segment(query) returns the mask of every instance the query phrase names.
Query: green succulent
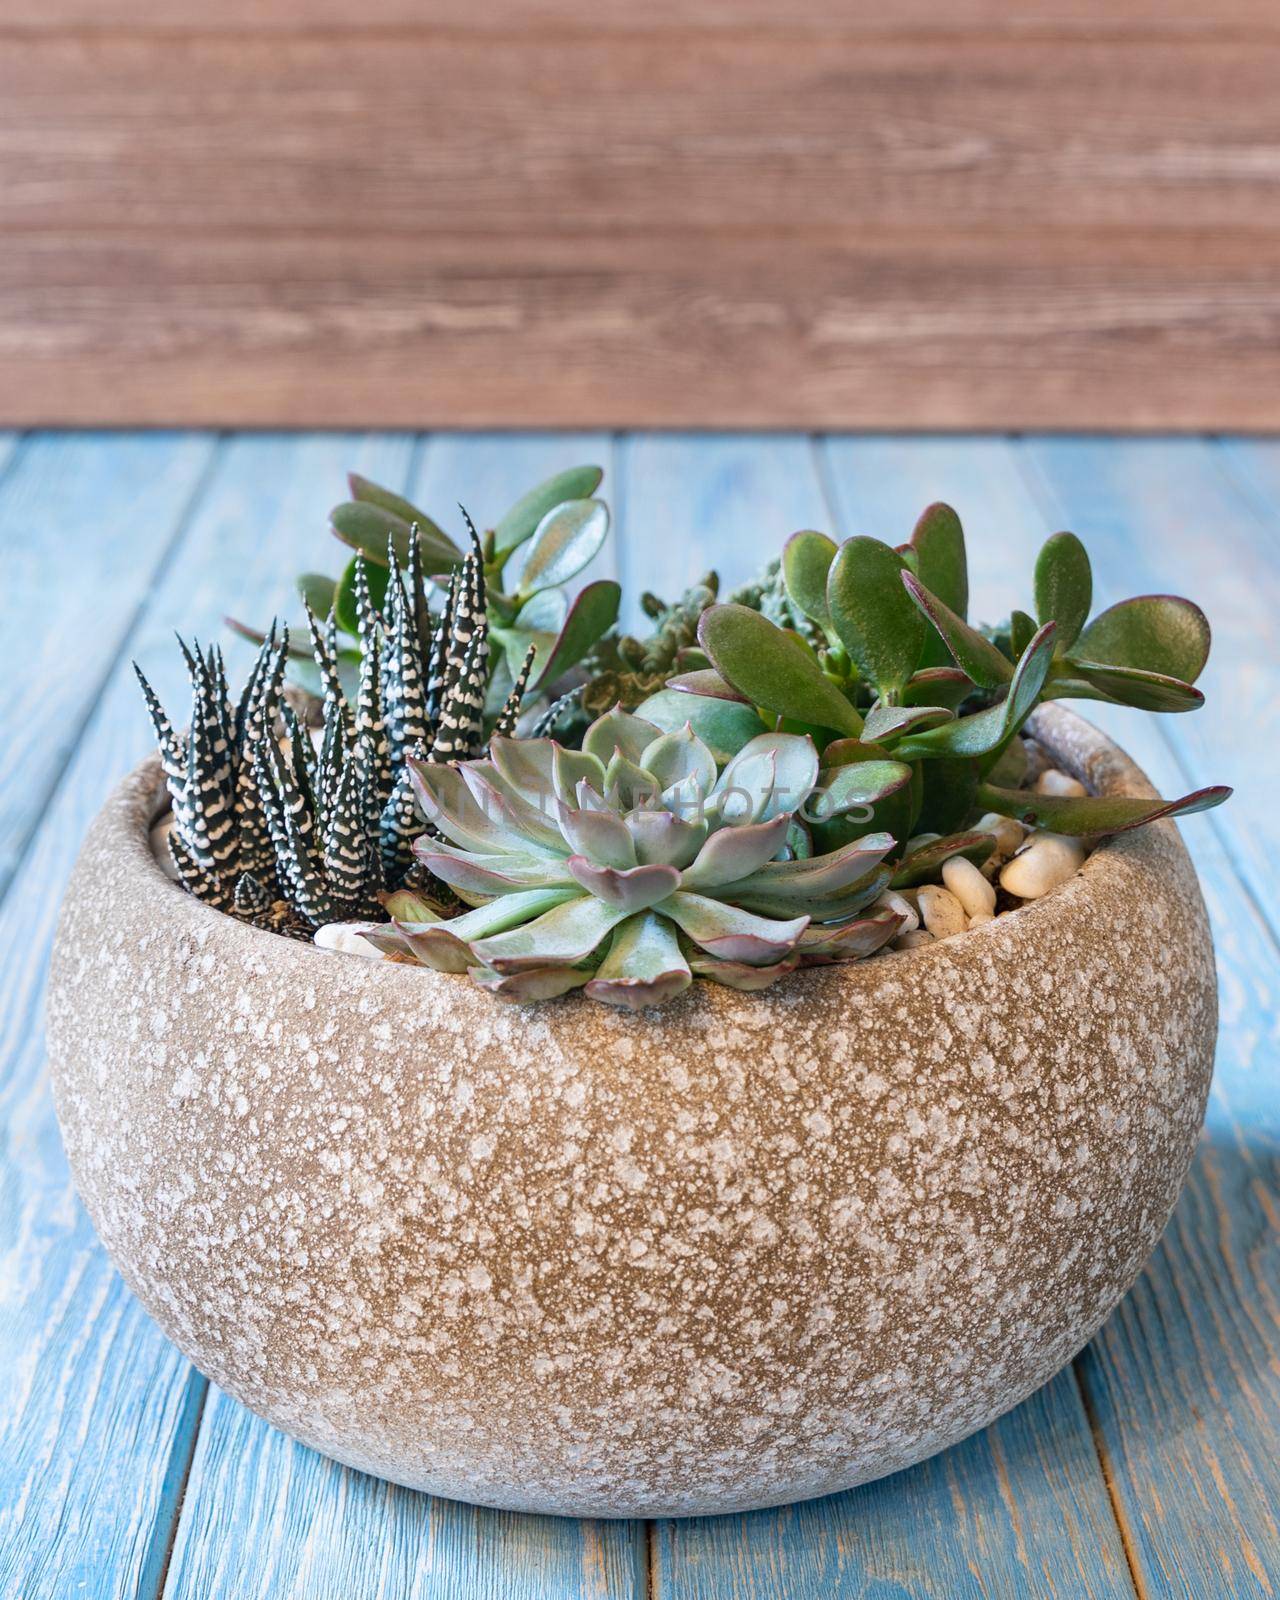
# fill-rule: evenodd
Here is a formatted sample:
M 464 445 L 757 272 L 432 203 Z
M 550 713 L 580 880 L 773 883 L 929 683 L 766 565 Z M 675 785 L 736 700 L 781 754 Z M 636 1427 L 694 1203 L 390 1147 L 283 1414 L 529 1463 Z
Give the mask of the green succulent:
M 951 837 L 982 812 L 998 812 L 1077 836 L 1117 832 L 1161 816 L 1203 810 L 1222 802 L 1231 791 L 1218 785 L 1171 801 L 1041 797 L 1020 787 L 1025 767 L 1020 731 L 1038 702 L 1062 698 L 1085 698 L 1167 712 L 1196 709 L 1204 697 L 1193 685 L 1208 659 L 1210 627 L 1190 601 L 1167 595 L 1140 596 L 1111 607 L 1090 620 L 1092 580 L 1088 555 L 1074 534 L 1060 532 L 1046 542 L 1035 565 L 1034 614 L 1016 611 L 1004 633 L 994 638 L 968 623 L 968 575 L 961 520 L 950 507 L 937 503 L 923 513 L 908 544 L 897 547 L 863 536 L 838 544 L 817 531 L 798 532 L 784 548 L 781 570 L 788 601 L 816 632 L 817 643 L 742 604 L 712 605 L 701 616 L 697 635 L 712 669 L 676 676 L 655 705 L 638 708 L 661 723 L 687 719 L 705 740 L 757 719 L 759 724 L 812 734 L 827 766 L 891 759 L 911 766 L 912 783 L 890 799 L 878 820 L 902 842 L 923 829 Z
M 532 651 L 494 725 L 482 711 L 489 653 L 483 572 L 477 547 L 450 581 L 448 602 L 440 614 L 417 613 L 412 597 L 421 590 L 421 555 L 417 534 L 410 536 L 404 569 L 393 551 L 381 612 L 374 611 L 364 556 L 357 556 L 356 597 L 362 657 L 357 693 L 349 697 L 338 675 L 333 617 L 322 625 L 307 611 L 313 658 L 324 691 L 323 732 L 315 746 L 281 693 L 290 633 L 273 625 L 240 699 L 232 703 L 220 651 L 183 650 L 193 690 L 189 735 L 177 733 L 145 677 L 136 666 L 172 799 L 169 851 L 182 883 L 193 895 L 242 920 L 303 936 L 325 922 L 375 914 L 384 895 L 415 883 L 419 873 L 411 846 L 425 826 L 414 799 L 407 761 L 446 762 L 483 753 L 491 726 L 506 735 L 515 728 Z
M 896 844 L 891 834 L 869 826 L 876 805 L 911 782 L 910 767 L 895 760 L 873 761 L 823 774 L 812 738 L 788 732 L 759 733 L 723 762 L 689 727 L 670 732 L 618 708 L 593 722 L 577 751 L 549 739 L 493 739 L 488 758 L 445 766 L 411 763 L 423 812 L 435 836 L 419 838 L 414 847 L 420 862 L 473 909 L 447 921 L 433 917 L 410 897 L 387 905 L 397 920 L 363 930 L 375 947 L 447 972 L 467 972 L 486 989 L 513 1000 L 543 999 L 581 987 L 596 1001 L 635 1008 L 659 1003 L 686 989 L 697 975 L 738 989 L 760 989 L 802 966 L 857 959 L 880 949 L 904 924 L 898 910 L 878 902 L 894 876 L 884 862 Z M 815 850 L 815 836 L 847 819 L 856 836 L 829 850 Z
M 569 468 L 531 489 L 479 538 L 487 602 L 490 649 L 486 709 L 492 718 L 506 701 L 530 649 L 535 653 L 528 691 L 535 701 L 587 655 L 616 622 L 621 590 L 613 579 L 588 583 L 571 603 L 564 587 L 599 553 L 609 530 L 609 507 L 594 495 L 604 475 L 598 466 Z M 381 612 L 391 578 L 390 555 L 407 568 L 411 533 L 416 528 L 423 573 L 444 591 L 466 556 L 435 519 L 403 497 L 353 473 L 348 480 L 352 498 L 335 507 L 329 517 L 334 536 L 356 552 L 338 579 L 308 572 L 297 579 L 298 593 L 317 618 L 333 617 L 339 635 L 338 666 L 353 692 L 362 659 L 356 589 L 358 559 L 367 562 L 367 584 L 374 608 Z M 307 651 L 292 650 L 292 674 L 316 695 L 323 690 Z M 262 634 L 233 620 L 235 630 L 260 643 Z M 427 633 L 425 597 L 417 600 L 422 632 Z
M 689 654 L 696 649 L 698 623 L 703 611 L 717 599 L 719 579 L 712 570 L 671 605 L 648 591 L 641 596 L 641 611 L 656 625 L 647 636 L 608 634 L 600 641 L 584 663 L 587 679 L 578 701 L 589 719 L 617 705 L 632 711 L 663 686 L 671 673 L 689 664 Z
M 728 603 L 741 604 L 759 612 L 780 627 L 794 631 L 817 647 L 823 642 L 820 628 L 800 610 L 787 590 L 781 557 L 769 562 L 757 579 L 734 590 L 728 597 Z

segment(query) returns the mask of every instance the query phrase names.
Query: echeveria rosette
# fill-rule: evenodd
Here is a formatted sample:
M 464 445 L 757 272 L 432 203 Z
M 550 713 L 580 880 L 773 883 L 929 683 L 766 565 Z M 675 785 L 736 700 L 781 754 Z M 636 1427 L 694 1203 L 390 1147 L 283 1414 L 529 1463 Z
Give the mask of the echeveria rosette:
M 594 1000 L 633 1008 L 660 1003 L 687 988 L 697 975 L 740 989 L 760 989 L 803 966 L 857 959 L 880 949 L 902 926 L 900 914 L 875 903 L 890 882 L 891 834 L 868 831 L 827 852 L 812 854 L 810 821 L 869 814 L 878 799 L 909 781 L 909 768 L 890 760 L 841 770 L 839 785 L 822 781 L 817 750 L 809 737 L 785 732 L 757 734 L 723 764 L 689 726 L 666 732 L 646 720 L 616 708 L 589 726 L 579 751 L 549 740 L 494 739 L 487 760 L 414 768 L 420 803 L 437 837 L 418 841 L 420 862 L 473 909 L 450 920 L 399 919 L 365 933 L 381 949 L 409 955 L 438 970 L 470 973 L 480 985 L 508 999 L 541 1000 L 581 986 Z
M 910 764 L 913 772 L 910 813 L 892 829 L 901 838 L 925 830 L 951 834 L 986 810 L 1028 817 L 1038 814 L 1020 785 L 1024 763 L 1018 735 L 1035 705 L 1049 699 L 1084 698 L 1158 711 L 1185 711 L 1204 703 L 1195 683 L 1207 660 L 1210 628 L 1197 606 L 1174 595 L 1145 595 L 1115 605 L 1090 620 L 1092 578 L 1088 555 L 1074 534 L 1058 533 L 1046 542 L 1035 565 L 1035 616 L 1018 610 L 998 638 L 968 623 L 968 582 L 963 530 L 954 510 L 938 503 L 924 511 L 909 543 L 895 548 L 872 538 L 856 537 L 840 545 L 813 530 L 795 534 L 784 549 L 782 569 L 791 603 L 813 626 L 821 645 L 741 605 L 712 606 L 702 615 L 698 638 L 713 670 L 672 678 L 665 699 L 685 698 L 694 727 L 752 715 L 782 728 L 809 731 L 823 748 L 841 748 L 844 760 L 892 758 Z M 1096 836 L 1137 824 L 1108 802 L 1087 796 L 1068 805 L 1041 808 L 1044 823 L 1062 832 Z M 1231 791 L 1219 786 L 1131 811 L 1143 821 L 1220 804 Z M 668 721 L 681 712 L 663 704 Z

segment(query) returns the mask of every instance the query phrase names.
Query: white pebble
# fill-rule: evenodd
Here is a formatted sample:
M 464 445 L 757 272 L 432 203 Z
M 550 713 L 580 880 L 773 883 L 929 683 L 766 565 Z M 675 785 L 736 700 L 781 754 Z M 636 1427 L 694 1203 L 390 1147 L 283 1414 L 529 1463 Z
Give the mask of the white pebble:
M 969 928 L 971 929 L 991 922 L 995 920 L 994 913 L 989 911 L 980 911 L 970 915 L 969 920 Z
M 352 922 L 326 924 L 317 928 L 313 937 L 315 945 L 322 949 L 354 956 L 376 959 L 381 959 L 381 953 L 361 936 L 359 930 L 369 924 Z
M 980 913 L 994 913 L 996 902 L 995 890 L 974 864 L 963 856 L 954 856 L 944 863 L 941 872 L 944 885 L 959 901 L 967 916 L 971 918 Z
M 926 930 L 920 929 L 901 934 L 893 942 L 893 948 L 897 950 L 908 950 L 924 946 L 935 941 L 934 936 Z
M 1058 769 L 1050 768 L 1041 773 L 1035 782 L 1035 792 L 1045 795 L 1063 797 L 1085 797 L 1088 791 L 1080 781 Z
M 974 826 L 973 831 L 991 834 L 996 840 L 996 856 L 1007 858 L 1013 855 L 1021 844 L 1026 831 L 1023 825 L 1015 819 L 994 813 L 987 813 Z
M 899 891 L 889 890 L 880 896 L 876 903 L 877 907 L 890 910 L 904 918 L 904 924 L 897 937 L 916 931 L 921 923 L 916 904 Z
M 168 847 L 168 838 L 173 826 L 173 819 L 170 813 L 152 825 L 149 835 L 150 846 L 154 857 L 164 873 L 170 880 L 176 882 L 180 881 L 178 872 Z
M 923 885 L 918 892 L 919 906 L 926 929 L 938 939 L 944 939 L 966 931 L 967 919 L 961 903 L 950 890 L 933 885 Z
M 1079 839 L 1043 832 L 1034 835 L 1027 847 L 1004 867 L 1000 875 L 1001 886 L 1008 892 L 1024 900 L 1037 899 L 1074 876 L 1085 860 L 1085 850 Z

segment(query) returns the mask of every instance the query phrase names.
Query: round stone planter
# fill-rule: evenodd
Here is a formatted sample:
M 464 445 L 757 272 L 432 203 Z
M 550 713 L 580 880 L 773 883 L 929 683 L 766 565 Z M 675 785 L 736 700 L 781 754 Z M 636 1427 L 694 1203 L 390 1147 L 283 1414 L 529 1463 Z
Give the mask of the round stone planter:
M 513 1008 L 454 976 L 329 954 L 242 925 L 199 904 L 165 879 L 147 848 L 160 777 L 150 762 L 119 787 L 93 826 L 69 889 L 52 970 L 48 1027 L 55 1097 L 73 1172 L 98 1231 L 130 1286 L 194 1364 L 256 1412 L 327 1455 L 406 1485 L 496 1506 L 592 1516 L 675 1516 L 740 1510 L 828 1493 L 904 1467 L 978 1429 L 1045 1381 L 1101 1326 L 1156 1244 L 1183 1181 L 1203 1116 L 1216 1030 L 1215 965 L 1196 877 L 1173 824 L 1163 822 L 1103 845 L 1071 883 L 1009 917 L 943 944 L 798 975 L 759 995 L 701 984 L 657 1013 L 627 1015 L 575 997 L 529 1009 Z M 1057 762 L 1103 793 L 1150 793 L 1141 772 L 1087 723 L 1057 707 L 1038 712 L 1034 730 Z

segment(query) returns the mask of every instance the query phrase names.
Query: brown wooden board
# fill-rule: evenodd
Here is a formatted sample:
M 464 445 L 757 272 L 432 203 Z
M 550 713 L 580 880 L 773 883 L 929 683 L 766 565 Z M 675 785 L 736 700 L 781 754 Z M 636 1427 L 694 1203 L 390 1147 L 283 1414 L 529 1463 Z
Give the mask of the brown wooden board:
M 348 5 L 121 6 L 57 0 L 7 8 L 0 31 L 0 424 L 446 425 L 1269 428 L 1280 413 L 1280 10 L 1244 0 L 1214 10 L 1072 1 L 1002 11 L 985 0 L 915 0 L 901 9 L 800 5 L 784 20 L 755 1 L 689 0 L 588 12 L 554 0 L 419 9 L 377 0 L 360 30 Z

